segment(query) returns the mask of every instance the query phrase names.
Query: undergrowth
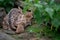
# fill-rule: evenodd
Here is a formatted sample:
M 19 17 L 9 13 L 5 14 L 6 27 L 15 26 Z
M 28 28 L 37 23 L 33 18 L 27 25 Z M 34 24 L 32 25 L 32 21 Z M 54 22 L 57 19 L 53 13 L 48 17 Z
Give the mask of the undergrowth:
M 24 3 L 24 8 L 23 6 L 24 9 L 23 10 L 24 12 L 29 9 L 31 9 L 33 12 L 34 17 L 34 21 L 36 25 L 37 26 L 33 25 L 35 26 L 30 26 L 28 30 L 27 29 L 28 32 L 39 33 L 39 34 L 42 33 L 47 36 L 49 35 L 55 39 L 53 40 L 59 40 L 60 38 L 59 39 L 60 35 L 59 37 L 60 34 L 59 33 L 60 31 L 58 31 L 60 27 L 60 5 L 54 2 L 54 0 L 49 0 L 51 1 L 47 0 L 42 1 L 38 0 L 25 0 Z M 57 36 L 57 34 L 58 34 L 58 35 Z

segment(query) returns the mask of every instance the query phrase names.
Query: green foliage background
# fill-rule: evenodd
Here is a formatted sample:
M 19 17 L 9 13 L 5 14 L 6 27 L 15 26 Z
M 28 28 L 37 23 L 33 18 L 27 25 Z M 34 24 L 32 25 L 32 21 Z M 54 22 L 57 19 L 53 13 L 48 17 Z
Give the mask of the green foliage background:
M 40 0 L 25 0 L 24 3 L 26 5 L 24 6 L 24 11 L 26 11 L 27 9 L 31 9 L 33 11 L 33 14 L 34 14 L 34 21 L 37 24 L 33 26 L 31 26 L 28 28 L 28 32 L 38 33 L 41 34 L 41 33 L 44 33 L 45 35 L 54 37 L 54 40 L 60 40 L 59 38 L 60 38 L 60 36 L 58 36 L 59 35 L 59 31 L 58 31 L 60 27 L 60 4 L 55 3 L 54 0 L 42 0 L 41 2 Z M 58 32 L 58 33 L 57 33 Z M 58 34 L 58 35 L 57 35 Z
M 25 6 L 24 7 L 24 11 L 28 10 L 26 9 L 31 9 L 33 12 L 34 17 L 34 21 L 35 25 L 33 25 L 26 29 L 29 29 L 26 31 L 33 33 L 38 33 L 37 36 L 38 34 L 38 38 L 40 33 L 40 36 L 44 34 L 44 35 L 49 37 L 49 36 L 53 37 L 53 40 L 60 40 L 60 36 L 57 35 L 59 35 L 59 31 L 58 31 L 60 28 L 60 4 L 57 4 L 53 1 L 55 0 L 49 0 L 51 1 L 47 0 L 42 1 L 38 0 L 33 0 L 35 1 L 29 0 L 25 0 L 24 2 Z
M 6 10 L 6 12 L 10 11 L 10 9 L 14 7 L 14 4 L 15 0 L 0 0 L 0 7 L 4 7 Z
M 59 15 L 60 11 L 60 5 L 57 4 L 53 1 L 55 0 L 49 0 L 51 1 L 47 0 L 43 1 L 37 0 L 25 0 L 24 2 L 25 6 L 24 7 L 24 11 L 28 10 L 26 9 L 31 9 L 34 13 L 34 18 L 37 24 L 39 25 L 43 24 L 48 27 L 49 27 L 48 23 L 49 23 L 51 28 L 49 29 L 53 30 L 53 27 L 55 27 L 54 31 L 57 31 L 58 27 L 59 29 L 60 23 L 60 13 Z

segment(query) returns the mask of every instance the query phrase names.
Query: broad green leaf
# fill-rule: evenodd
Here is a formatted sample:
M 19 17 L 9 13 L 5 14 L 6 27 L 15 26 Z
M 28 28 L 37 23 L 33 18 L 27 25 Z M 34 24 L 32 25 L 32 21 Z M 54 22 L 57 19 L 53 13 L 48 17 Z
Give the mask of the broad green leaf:
M 40 1 L 38 0 L 34 0 L 35 3 L 38 3 Z
M 29 0 L 25 0 L 25 2 L 29 3 L 30 1 Z
M 55 31 L 57 31 L 57 29 L 58 29 L 60 24 L 60 20 L 56 18 L 55 17 L 52 21 L 52 25 L 55 27 Z
M 51 0 L 50 3 L 50 4 L 54 4 L 54 0 Z
M 56 8 L 54 5 L 54 7 L 56 11 L 60 11 L 60 5 L 56 5 Z
M 42 8 L 43 6 L 39 4 L 34 4 L 35 7 Z
M 54 10 L 51 8 L 47 8 L 49 7 L 45 8 L 45 10 L 49 15 L 52 19 L 53 18 Z

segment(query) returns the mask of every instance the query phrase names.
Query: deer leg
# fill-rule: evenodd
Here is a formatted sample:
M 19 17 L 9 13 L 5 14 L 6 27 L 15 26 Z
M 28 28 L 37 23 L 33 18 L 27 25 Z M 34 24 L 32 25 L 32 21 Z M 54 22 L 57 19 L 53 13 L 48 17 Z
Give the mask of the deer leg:
M 23 25 L 18 25 L 16 31 L 16 33 L 19 33 L 24 32 L 24 28 Z

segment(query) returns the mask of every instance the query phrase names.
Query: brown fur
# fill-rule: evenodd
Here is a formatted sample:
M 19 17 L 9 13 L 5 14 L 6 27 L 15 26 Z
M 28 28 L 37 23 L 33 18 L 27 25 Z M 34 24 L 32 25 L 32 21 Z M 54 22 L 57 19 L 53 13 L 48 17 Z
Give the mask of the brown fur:
M 34 17 L 32 16 L 32 12 L 28 12 L 25 15 L 24 14 L 22 14 L 22 10 L 19 9 L 19 10 L 18 9 L 12 9 L 9 13 L 8 15 L 6 15 L 6 17 L 4 18 L 4 21 L 3 21 L 3 29 L 7 29 L 10 30 L 11 28 L 12 27 L 12 29 L 16 29 L 16 31 L 15 31 L 16 33 L 20 33 L 24 31 L 24 27 L 26 27 L 26 26 L 31 24 L 31 20 Z M 9 24 L 9 19 L 10 19 L 11 22 L 11 25 Z M 9 16 L 11 17 L 9 18 Z M 10 26 L 12 26 L 10 27 Z M 15 27 L 16 26 L 16 27 Z
M 19 33 L 24 32 L 24 27 L 28 26 L 26 25 L 31 25 L 31 21 L 33 17 L 32 14 L 32 12 L 28 12 L 24 15 L 25 14 L 21 14 L 16 18 L 18 19 L 14 22 L 15 24 L 16 27 L 17 25 L 16 33 Z
M 16 8 L 12 8 L 14 9 L 11 9 L 9 13 L 4 17 L 3 25 L 3 29 L 10 29 L 10 27 L 11 25 L 11 28 L 16 29 L 13 24 L 19 14 L 22 14 L 21 10 Z M 10 22 L 10 23 L 9 24 L 9 22 Z

